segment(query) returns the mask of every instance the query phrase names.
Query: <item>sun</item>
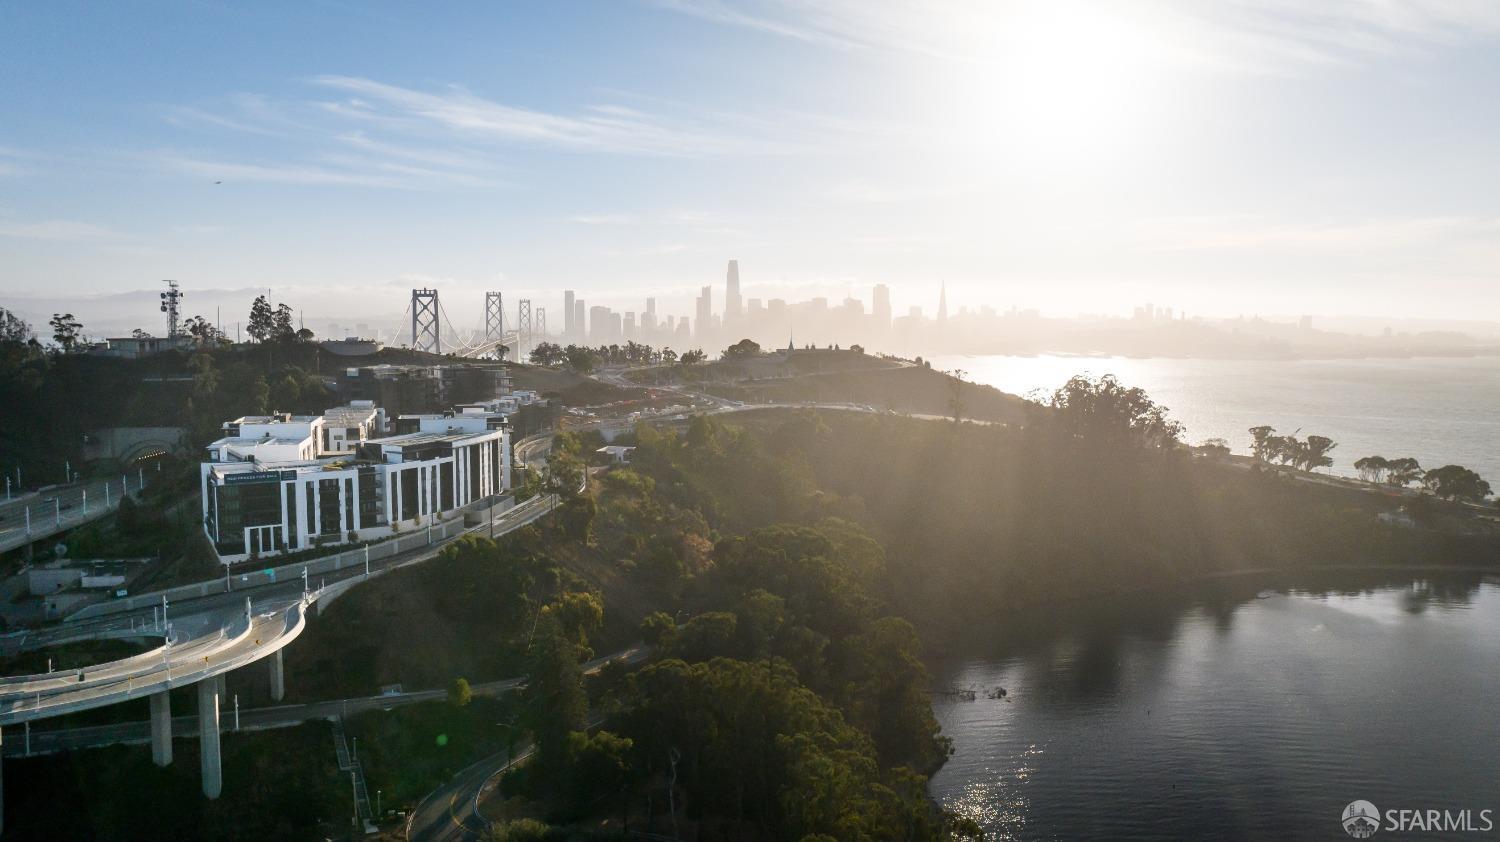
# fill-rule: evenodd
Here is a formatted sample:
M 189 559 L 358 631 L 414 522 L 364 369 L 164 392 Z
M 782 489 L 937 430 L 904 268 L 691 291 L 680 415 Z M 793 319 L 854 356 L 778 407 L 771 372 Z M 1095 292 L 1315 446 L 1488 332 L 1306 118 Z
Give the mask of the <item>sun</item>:
M 1135 144 L 1149 128 L 1161 91 L 1159 67 L 1164 48 L 1159 39 L 1142 21 L 1120 15 L 1111 4 L 1047 0 L 1043 2 L 1004 4 L 1001 11 L 974 20 L 981 48 L 954 81 L 957 127 L 993 155 L 1007 156 L 1017 162 L 1039 166 L 1086 166 L 1105 163 L 1124 145 Z

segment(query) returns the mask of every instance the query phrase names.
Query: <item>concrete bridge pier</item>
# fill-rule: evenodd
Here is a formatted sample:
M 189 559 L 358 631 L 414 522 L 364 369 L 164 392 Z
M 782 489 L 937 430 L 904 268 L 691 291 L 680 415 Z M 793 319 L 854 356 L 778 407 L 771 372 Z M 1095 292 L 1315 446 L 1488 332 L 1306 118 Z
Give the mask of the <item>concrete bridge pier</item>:
M 203 794 L 210 799 L 217 799 L 222 791 L 222 775 L 220 741 L 220 711 L 223 688 L 223 676 L 215 676 L 201 681 L 197 684 L 201 775 Z
M 268 658 L 270 675 L 270 697 L 275 702 L 280 702 L 284 699 L 285 689 L 283 650 L 278 649 L 275 653 Z
M 171 764 L 173 757 L 171 716 L 169 691 L 163 690 L 150 695 L 150 716 L 152 757 L 155 764 L 163 767 Z

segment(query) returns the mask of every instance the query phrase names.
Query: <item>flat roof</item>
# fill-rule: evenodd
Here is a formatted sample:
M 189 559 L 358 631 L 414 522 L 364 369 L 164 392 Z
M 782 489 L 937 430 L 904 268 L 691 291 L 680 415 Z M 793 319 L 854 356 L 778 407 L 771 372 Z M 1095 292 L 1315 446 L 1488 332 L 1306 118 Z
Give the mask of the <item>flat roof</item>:
M 243 416 L 226 423 L 251 424 L 303 423 L 317 420 L 322 416 L 312 415 L 295 415 L 285 418 L 278 415 L 256 415 L 254 416 Z
M 277 436 L 253 436 L 249 437 L 242 436 L 238 437 L 225 437 L 210 443 L 209 447 L 233 445 L 248 445 L 269 444 L 298 445 L 309 440 L 308 436 L 295 437 Z
M 488 436 L 501 432 L 499 429 L 474 432 L 438 433 L 422 432 L 416 432 L 369 440 L 365 444 L 403 446 L 430 443 L 455 442 Z

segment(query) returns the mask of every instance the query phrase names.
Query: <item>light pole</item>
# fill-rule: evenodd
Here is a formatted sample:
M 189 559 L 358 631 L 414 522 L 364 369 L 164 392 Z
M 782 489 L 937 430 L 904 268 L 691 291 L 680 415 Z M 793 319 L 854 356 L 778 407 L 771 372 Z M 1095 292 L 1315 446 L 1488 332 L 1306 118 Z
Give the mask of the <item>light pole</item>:
M 55 525 L 60 527 L 60 496 L 53 499 L 55 512 Z
M 381 790 L 377 789 L 376 817 L 378 821 L 382 814 L 381 811 Z

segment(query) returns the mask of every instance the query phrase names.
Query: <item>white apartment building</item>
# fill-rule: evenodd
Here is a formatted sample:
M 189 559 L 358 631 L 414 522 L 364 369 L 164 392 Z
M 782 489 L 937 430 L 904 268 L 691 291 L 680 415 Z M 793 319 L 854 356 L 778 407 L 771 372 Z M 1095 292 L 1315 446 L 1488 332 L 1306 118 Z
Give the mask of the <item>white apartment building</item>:
M 386 435 L 385 413 L 368 402 L 357 402 L 316 416 L 279 416 L 241 418 L 225 424 L 227 436 L 208 446 L 208 460 L 201 465 L 202 514 L 205 531 L 224 563 L 386 536 L 403 527 L 414 528 L 511 488 L 510 430 L 503 416 L 486 412 L 454 413 L 420 418 L 418 430 L 398 435 Z

